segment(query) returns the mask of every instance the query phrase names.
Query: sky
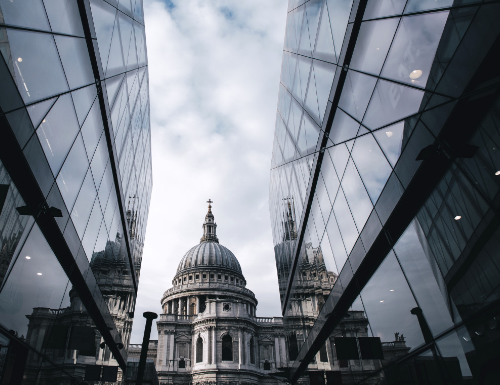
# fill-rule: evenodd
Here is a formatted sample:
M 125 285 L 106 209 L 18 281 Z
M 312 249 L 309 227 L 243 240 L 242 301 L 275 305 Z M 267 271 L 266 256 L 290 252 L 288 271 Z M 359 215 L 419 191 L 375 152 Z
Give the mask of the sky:
M 160 301 L 163 294 L 171 286 L 179 261 L 189 249 L 199 243 L 209 198 L 214 201 L 212 210 L 217 224 L 217 233 L 220 243 L 230 249 L 239 260 L 248 288 L 254 292 L 258 301 L 257 316 L 281 316 L 269 210 L 269 177 L 287 7 L 287 0 L 144 0 L 144 6 L 148 55 L 152 138 L 153 186 L 131 343 L 142 343 L 145 321 L 141 314 L 146 311 L 162 312 Z M 153 325 L 151 339 L 157 339 L 157 330 Z

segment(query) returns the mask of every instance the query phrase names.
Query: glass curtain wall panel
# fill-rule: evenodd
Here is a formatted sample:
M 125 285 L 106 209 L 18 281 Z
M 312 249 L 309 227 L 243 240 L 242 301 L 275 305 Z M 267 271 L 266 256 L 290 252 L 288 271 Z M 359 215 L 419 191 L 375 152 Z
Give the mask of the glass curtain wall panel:
M 493 57 L 500 47 L 499 4 L 476 1 L 309 1 L 289 1 L 270 176 L 270 212 L 282 310 L 289 332 L 289 376 L 293 383 L 309 372 L 326 370 L 350 383 L 419 383 L 421 377 L 436 382 L 476 383 L 498 377 L 497 319 L 500 313 L 497 289 L 500 283 L 497 265 L 499 168 L 497 160 L 499 116 L 498 80 Z
M 118 366 L 125 369 L 140 271 L 152 185 L 151 144 L 149 113 L 149 82 L 146 43 L 142 1 L 134 1 L 134 6 L 99 0 L 51 0 L 17 1 L 0 0 L 0 115 L 2 130 L 0 157 L 0 333 L 7 346 L 6 357 L 21 357 L 7 362 L 17 373 L 35 384 L 42 377 L 83 380 L 86 365 Z

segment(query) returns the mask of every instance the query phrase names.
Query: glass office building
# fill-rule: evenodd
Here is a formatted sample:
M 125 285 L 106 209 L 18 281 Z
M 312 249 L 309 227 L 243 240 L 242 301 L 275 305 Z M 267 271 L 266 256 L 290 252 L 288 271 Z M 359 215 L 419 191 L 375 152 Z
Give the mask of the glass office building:
M 0 352 L 0 384 L 70 384 L 96 380 L 111 381 L 126 367 L 127 351 L 133 319 L 152 185 L 151 144 L 149 116 L 149 85 L 142 0 L 0 0 Z
M 494 384 L 500 376 L 500 204 L 500 81 L 497 56 L 500 51 L 500 3 L 496 1 L 451 0 L 289 0 L 270 178 L 270 209 L 283 315 L 297 345 L 288 376 L 294 382 L 301 380 L 322 348 L 341 376 L 329 374 L 309 377 L 314 382 L 374 384 Z M 346 319 L 356 313 L 367 319 L 367 326 L 340 328 Z M 316 255 L 321 255 L 327 271 L 304 272 L 303 265 L 314 266 Z M 335 281 L 330 291 L 319 293 L 313 281 L 320 279 Z M 303 313 L 303 301 L 309 301 L 318 312 L 314 322 Z

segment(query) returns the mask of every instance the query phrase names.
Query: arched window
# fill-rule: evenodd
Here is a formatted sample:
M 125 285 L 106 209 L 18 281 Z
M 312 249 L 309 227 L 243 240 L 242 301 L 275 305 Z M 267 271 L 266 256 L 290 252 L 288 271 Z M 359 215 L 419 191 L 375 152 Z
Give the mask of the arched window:
M 196 347 L 196 362 L 198 363 L 203 362 L 203 341 L 201 337 L 200 336 L 197 340 Z
M 251 337 L 250 342 L 250 363 L 255 364 L 255 352 L 254 339 L 255 338 Z
M 288 339 L 289 357 L 290 361 L 295 361 L 297 357 L 298 353 L 298 346 L 296 336 L 295 334 L 291 334 Z
M 222 339 L 222 361 L 233 361 L 233 344 L 232 337 L 229 335 L 225 335 Z

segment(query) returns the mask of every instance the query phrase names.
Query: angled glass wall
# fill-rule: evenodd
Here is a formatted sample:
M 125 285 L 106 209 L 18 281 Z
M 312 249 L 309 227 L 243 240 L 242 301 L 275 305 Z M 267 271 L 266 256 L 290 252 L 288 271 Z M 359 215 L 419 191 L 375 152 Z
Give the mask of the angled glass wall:
M 49 378 L 54 382 L 112 379 L 119 368 L 125 369 L 136 298 L 152 185 L 151 146 L 149 115 L 149 84 L 142 0 L 105 1 L 101 0 L 0 0 L 0 190 L 0 336 L 1 342 L 0 383 L 41 383 Z
M 484 383 L 498 377 L 500 304 L 498 298 L 500 271 L 497 266 L 499 169 L 498 140 L 500 106 L 498 77 L 493 58 L 500 48 L 499 2 L 441 0 L 437 1 L 384 1 L 312 0 L 289 2 L 270 178 L 270 209 L 283 315 L 297 346 L 298 354 L 292 354 L 289 376 L 294 383 L 302 375 L 320 370 L 317 357 L 326 344 L 332 378 L 339 375 L 345 383 L 418 384 L 422 377 L 433 383 Z M 366 321 L 366 326 L 343 327 L 348 319 L 353 321 L 357 314 Z M 318 290 L 318 280 L 327 278 L 335 283 Z M 315 266 L 316 274 L 305 272 L 304 265 Z

